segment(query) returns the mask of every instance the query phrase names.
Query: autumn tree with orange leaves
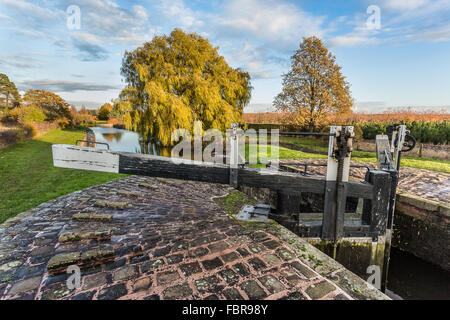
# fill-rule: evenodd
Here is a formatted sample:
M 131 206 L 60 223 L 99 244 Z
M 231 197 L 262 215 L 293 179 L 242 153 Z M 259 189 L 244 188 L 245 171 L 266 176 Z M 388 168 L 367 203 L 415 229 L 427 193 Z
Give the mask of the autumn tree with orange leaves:
M 139 132 L 144 139 L 154 137 L 164 145 L 170 145 L 174 143 L 171 139 L 171 134 L 175 129 L 184 128 L 193 133 L 195 129 L 195 123 L 201 120 L 204 130 L 212 128 L 224 131 L 230 127 L 231 123 L 242 121 L 243 107 L 249 103 L 251 95 L 250 75 L 243 70 L 230 67 L 218 50 L 206 38 L 194 33 L 186 33 L 179 29 L 175 29 L 168 35 L 156 36 L 150 41 L 130 52 L 125 52 L 121 70 L 127 84 L 120 94 L 119 100 L 116 104 L 117 113 L 122 114 L 126 128 Z
M 42 110 L 46 116 L 46 120 L 52 121 L 58 119 L 71 119 L 71 112 L 69 104 L 62 98 L 58 95 L 54 93 L 45 90 L 29 89 L 24 95 L 22 99 L 26 107 L 34 107 Z
M 291 58 L 291 71 L 283 75 L 283 85 L 282 92 L 276 96 L 273 103 L 277 110 L 288 114 L 287 121 L 291 124 L 303 127 L 311 131 L 315 131 L 327 123 L 328 116 L 334 115 L 351 113 L 351 109 L 353 102 L 350 91 L 350 86 L 341 72 L 341 67 L 336 64 L 335 57 L 322 43 L 320 39 L 316 37 L 304 38 L 299 48 Z

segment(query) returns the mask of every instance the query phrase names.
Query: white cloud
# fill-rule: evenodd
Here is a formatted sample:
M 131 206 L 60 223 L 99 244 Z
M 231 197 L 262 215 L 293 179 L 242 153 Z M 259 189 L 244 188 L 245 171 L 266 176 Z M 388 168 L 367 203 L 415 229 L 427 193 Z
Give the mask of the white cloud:
M 11 54 L 5 55 L 0 53 L 0 65 L 2 65 L 2 68 L 11 68 L 11 67 L 19 69 L 33 69 L 42 67 L 42 62 L 34 57 L 42 55 L 37 52 L 20 52 L 22 53 Z
M 145 8 L 139 5 L 134 5 L 131 11 L 120 7 L 115 2 L 108 0 L 78 0 L 77 4 L 81 9 L 82 20 L 81 23 L 81 31 L 86 34 L 91 34 L 91 36 L 104 41 L 123 41 L 132 42 L 136 39 L 142 39 L 143 35 L 148 33 L 150 24 L 147 11 Z
M 249 105 L 245 107 L 245 112 L 248 113 L 254 113 L 271 112 L 275 112 L 275 109 L 272 104 L 250 103 Z
M 31 38 L 40 39 L 44 39 L 51 40 L 53 39 L 49 34 L 42 31 L 37 30 L 33 29 L 25 28 L 19 28 L 14 27 L 10 28 L 11 31 L 20 36 L 23 36 Z
M 353 109 L 354 112 L 365 113 L 370 113 L 374 111 L 375 110 L 377 110 L 377 112 L 381 112 L 387 109 L 387 107 L 386 102 L 382 101 L 355 101 Z
M 384 0 L 383 3 L 383 7 L 388 9 L 390 10 L 397 11 L 414 10 L 427 4 L 431 1 L 427 0 Z
M 2 65 L 2 67 L 12 67 L 20 69 L 28 69 L 37 68 L 40 67 L 31 63 L 23 62 L 10 61 L 4 60 L 0 58 L 0 65 Z
M 30 2 L 25 1 L 21 0 L 2 0 L 1 4 L 9 10 L 15 12 L 13 13 L 19 14 L 23 17 L 26 17 L 26 20 L 35 19 L 41 22 L 54 20 L 56 18 L 62 18 L 64 14 L 61 10 L 45 8 Z
M 303 36 L 308 36 L 312 35 L 321 36 L 323 33 L 322 27 L 325 17 L 312 15 L 300 9 L 299 7 L 287 2 L 267 0 L 263 1 L 251 0 L 231 0 L 225 4 L 225 13 L 216 19 L 222 27 L 235 32 L 239 35 L 243 32 L 247 32 L 257 38 L 272 42 L 279 42 L 280 40 L 286 43 L 299 42 Z
M 327 37 L 325 41 L 329 46 L 334 47 L 350 47 L 373 44 L 380 42 L 380 40 L 377 36 L 384 30 L 372 30 L 367 28 L 366 22 L 367 16 L 360 13 L 356 13 L 352 20 L 347 21 L 347 25 L 351 25 L 353 29 L 346 33 Z
M 251 78 L 251 79 L 255 80 L 260 79 L 273 79 L 279 77 L 280 73 L 274 70 L 268 70 L 266 71 L 256 71 L 250 72 Z
M 0 19 L 8 20 L 12 19 L 10 17 L 1 13 L 0 14 Z

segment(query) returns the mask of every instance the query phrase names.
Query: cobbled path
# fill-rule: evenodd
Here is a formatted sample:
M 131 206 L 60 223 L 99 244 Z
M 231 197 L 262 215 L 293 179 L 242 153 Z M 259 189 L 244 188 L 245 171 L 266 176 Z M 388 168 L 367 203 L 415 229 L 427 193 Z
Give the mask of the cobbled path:
M 149 300 L 172 299 L 351 299 L 349 295 L 310 268 L 293 255 L 288 244 L 268 232 L 248 230 L 232 219 L 211 198 L 229 194 L 230 187 L 222 185 L 131 176 L 79 191 L 43 204 L 22 214 L 0 226 L 0 299 L 145 299 Z M 78 265 L 81 269 L 80 288 L 70 290 L 66 280 L 73 277 L 65 272 L 70 265 Z

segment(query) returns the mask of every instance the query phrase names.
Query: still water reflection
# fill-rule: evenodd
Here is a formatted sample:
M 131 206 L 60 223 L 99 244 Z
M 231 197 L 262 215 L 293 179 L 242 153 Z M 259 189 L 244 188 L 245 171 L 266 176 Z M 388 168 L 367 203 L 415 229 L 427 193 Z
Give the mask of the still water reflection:
M 108 143 L 111 151 L 120 151 L 165 156 L 170 157 L 170 148 L 163 147 L 157 142 L 144 143 L 139 134 L 135 132 L 122 129 L 110 128 L 96 127 L 92 127 L 91 130 L 95 133 L 95 137 L 97 142 L 101 142 Z
M 391 252 L 388 276 L 388 289 L 403 299 L 426 300 L 433 299 L 446 300 L 450 300 L 450 273 L 434 265 L 424 261 L 412 255 L 394 248 L 392 248 Z

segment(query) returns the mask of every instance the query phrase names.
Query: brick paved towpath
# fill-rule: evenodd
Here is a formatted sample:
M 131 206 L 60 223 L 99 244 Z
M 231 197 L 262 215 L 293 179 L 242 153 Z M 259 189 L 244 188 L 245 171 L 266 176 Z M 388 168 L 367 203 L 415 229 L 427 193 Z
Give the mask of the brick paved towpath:
M 400 169 L 400 173 L 398 187 L 398 191 L 416 195 L 423 198 L 447 204 L 450 204 L 450 174 L 448 173 L 402 166 Z M 327 160 L 325 159 L 310 159 L 306 160 L 284 160 L 280 161 L 280 164 L 288 164 L 297 168 L 303 171 L 304 169 L 303 163 L 326 164 Z M 356 168 L 354 167 L 350 169 L 350 175 L 353 180 L 363 181 L 367 170 L 364 168 Z M 326 167 L 319 167 L 309 166 L 307 173 L 324 176 L 326 172 Z M 352 160 L 351 165 L 364 165 L 372 168 L 376 167 L 376 163 L 357 161 Z
M 305 242 L 275 223 L 243 225 L 228 216 L 233 210 L 233 201 L 247 198 L 234 190 L 232 196 L 224 197 L 233 190 L 224 185 L 129 176 L 125 178 L 79 191 L 43 204 L 0 225 L 0 299 L 253 299 L 387 299 L 384 295 Z M 78 265 L 81 269 L 81 288 L 70 290 L 65 283 L 69 276 L 66 272 L 68 265 Z M 223 200 L 214 201 L 213 197 Z

